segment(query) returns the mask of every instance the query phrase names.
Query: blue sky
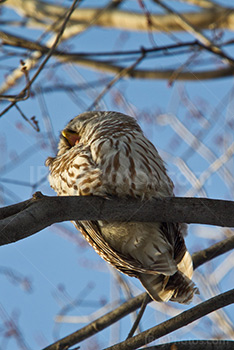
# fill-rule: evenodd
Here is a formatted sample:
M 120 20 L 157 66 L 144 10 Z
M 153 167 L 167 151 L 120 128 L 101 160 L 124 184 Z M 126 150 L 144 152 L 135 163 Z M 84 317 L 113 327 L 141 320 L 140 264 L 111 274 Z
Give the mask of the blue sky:
M 84 242 L 71 223 L 58 224 L 22 241 L 1 248 L 0 261 L 1 299 L 0 316 L 4 319 L 7 314 L 17 322 L 24 338 L 26 349 L 39 349 L 51 343 L 56 339 L 77 330 L 82 325 L 78 323 L 55 324 L 54 319 L 66 305 L 78 297 L 83 301 L 69 310 L 68 315 L 78 316 L 89 315 L 107 302 L 119 299 L 124 300 L 124 295 L 109 268 Z M 182 157 L 189 170 L 198 177 L 209 168 L 210 162 L 197 152 L 192 152 L 188 143 L 190 133 L 195 135 L 201 132 L 204 145 L 212 151 L 215 157 L 220 157 L 233 141 L 233 104 L 232 99 L 233 77 L 214 81 L 176 82 L 170 87 L 167 80 L 154 80 L 124 79 L 118 82 L 105 96 L 101 108 L 108 110 L 118 110 L 136 117 L 148 138 L 154 143 L 167 163 L 168 171 L 174 182 L 176 194 L 182 196 L 192 189 L 192 185 L 178 167 L 177 160 Z M 46 180 L 33 188 L 31 187 L 46 176 L 47 170 L 44 165 L 45 159 L 53 154 L 47 128 L 48 118 L 43 115 L 43 104 L 45 108 L 45 115 L 49 115 L 55 137 L 58 141 L 59 133 L 69 120 L 89 107 L 103 87 L 98 87 L 90 93 L 86 91 L 74 91 L 73 95 L 56 91 L 43 96 L 44 102 L 38 95 L 18 104 L 28 117 L 35 116 L 39 123 L 41 130 L 38 134 L 25 122 L 14 108 L 0 119 L 0 178 L 1 206 L 8 205 L 27 199 L 37 190 L 49 195 L 54 195 Z M 60 46 L 72 52 L 85 52 L 136 49 L 142 46 L 152 48 L 152 43 L 147 33 L 132 33 L 124 35 L 115 30 L 99 29 L 94 28 L 67 43 Z M 55 60 L 51 59 L 44 71 L 37 80 L 33 88 L 55 85 L 61 82 L 69 84 L 79 84 L 111 76 L 68 64 L 63 67 L 55 65 Z M 191 224 L 187 241 L 188 248 L 192 252 L 206 247 L 230 234 L 218 228 L 208 228 Z M 222 174 L 215 172 L 206 182 L 202 193 L 210 198 L 233 199 L 233 184 L 227 181 Z M 203 327 L 209 326 L 209 337 L 218 336 L 220 329 L 216 328 L 212 319 L 206 318 L 201 324 L 173 333 L 170 340 L 205 338 Z M 168 314 L 178 312 L 174 303 L 150 307 L 142 321 L 142 328 L 146 329 L 168 318 Z M 114 328 L 112 332 L 107 331 L 89 342 L 90 349 L 95 348 L 97 340 L 101 348 L 106 347 L 119 333 L 122 340 L 130 327 L 129 317 L 120 325 L 120 329 Z M 162 57 L 144 61 L 140 68 L 169 67 L 172 61 Z M 205 292 L 204 281 L 199 273 L 193 280 L 199 285 L 202 300 L 217 292 L 212 284 Z M 18 66 L 20 57 L 15 56 L 3 62 L 6 66 L 0 72 L 1 81 L 4 81 L 5 73 Z M 3 322 L 0 331 L 0 348 L 15 350 L 20 348 L 13 338 L 8 343 L 4 338 L 4 327 Z M 4 28 L 12 33 L 29 37 L 33 34 L 35 40 L 41 35 L 40 29 L 29 33 L 28 29 L 13 27 Z M 232 268 L 219 283 L 220 293 L 232 287 L 233 271 Z M 213 270 L 226 261 L 226 255 L 208 264 L 202 270 L 207 274 L 212 274 Z M 159 47 L 173 42 L 171 38 L 164 34 L 154 34 L 154 40 Z M 136 293 L 144 290 L 136 280 L 122 276 Z M 136 2 L 126 1 L 124 7 L 128 10 L 142 11 Z M 11 18 L 19 19 L 19 15 L 8 9 L 3 12 L 3 19 Z M 233 174 L 233 155 L 225 165 L 225 170 Z M 185 125 L 186 131 L 180 137 L 175 131 L 175 126 Z M 94 6 L 105 1 L 84 1 L 82 6 Z M 19 92 L 25 86 L 22 80 L 10 93 Z M 172 65 L 178 66 L 184 62 L 184 58 L 176 58 Z M 233 323 L 233 307 L 227 307 L 227 312 Z M 177 33 L 179 39 L 187 40 L 190 36 Z M 25 184 L 5 183 L 10 180 L 25 182 Z M 28 280 L 31 288 L 28 292 L 24 287 Z M 178 10 L 185 5 L 174 2 Z M 232 33 L 226 33 L 225 39 L 232 38 Z M 0 102 L 1 110 L 6 107 L 6 103 Z M 156 8 L 148 2 L 149 10 Z M 208 54 L 206 64 L 211 64 Z M 228 54 L 234 54 L 231 46 Z M 198 298 L 194 298 L 194 304 L 198 303 Z M 9 279 L 9 271 L 14 274 Z M 202 196 L 199 191 L 195 196 Z M 69 4 L 65 0 L 60 3 Z M 172 117 L 166 119 L 166 114 Z

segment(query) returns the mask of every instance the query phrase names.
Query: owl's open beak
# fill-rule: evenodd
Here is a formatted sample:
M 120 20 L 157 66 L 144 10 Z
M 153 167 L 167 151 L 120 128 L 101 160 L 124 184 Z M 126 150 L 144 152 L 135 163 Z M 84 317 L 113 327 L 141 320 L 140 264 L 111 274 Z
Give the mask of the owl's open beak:
M 70 130 L 63 130 L 62 132 L 62 136 L 66 139 L 71 146 L 73 146 L 79 143 L 80 138 L 78 134 Z

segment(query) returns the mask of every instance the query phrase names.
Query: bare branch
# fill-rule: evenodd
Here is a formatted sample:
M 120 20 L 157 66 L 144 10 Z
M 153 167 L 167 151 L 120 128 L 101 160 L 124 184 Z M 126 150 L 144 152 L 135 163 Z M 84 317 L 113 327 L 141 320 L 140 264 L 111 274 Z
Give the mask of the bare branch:
M 20 240 L 33 234 L 54 223 L 59 222 L 73 220 L 98 220 L 121 221 L 131 221 L 154 222 L 160 221 L 167 222 L 178 222 L 208 224 L 225 227 L 234 227 L 234 202 L 230 201 L 201 198 L 184 198 L 176 197 L 144 201 L 132 199 L 105 199 L 100 197 L 90 196 L 82 196 L 48 197 L 36 192 L 33 199 L 8 207 L 0 209 L 0 245 L 6 244 Z
M 142 303 L 141 307 L 138 314 L 137 315 L 136 319 L 127 337 L 127 339 L 131 338 L 134 334 L 140 322 L 141 318 L 142 318 L 147 305 L 150 301 L 152 301 L 150 296 L 147 293 L 146 296 Z
M 26 91 L 28 91 L 41 72 L 48 61 L 53 54 L 54 51 L 59 43 L 59 42 L 61 38 L 71 15 L 77 5 L 81 0 L 74 0 L 69 10 L 66 14 L 63 21 L 57 36 L 56 37 L 53 43 L 46 56 L 31 79 L 28 82 L 26 86 L 20 93 L 18 96 L 25 96 Z M 6 108 L 0 113 L 0 117 L 6 113 L 10 108 L 16 104 L 16 101 L 14 101 Z
M 0 95 L 0 100 L 6 100 L 15 102 L 27 99 L 30 95 L 30 89 L 24 88 L 21 93 L 16 95 Z M 20 71 L 25 75 L 26 81 L 26 86 L 28 86 L 29 82 L 29 77 L 27 67 L 25 64 L 26 63 L 22 60 L 20 61 L 21 67 Z
M 143 50 L 142 51 L 141 56 L 131 65 L 130 66 L 123 69 L 108 83 L 92 104 L 87 110 L 92 110 L 97 106 L 99 102 L 104 96 L 112 87 L 117 81 L 129 74 L 131 74 L 132 71 L 134 71 L 135 67 L 142 61 L 145 56 L 145 54 Z
M 214 311 L 234 303 L 234 289 L 233 289 L 209 299 L 190 309 L 185 311 L 174 317 L 133 337 L 113 346 L 106 348 L 106 350 L 132 350 L 149 343 L 163 336 L 183 327 L 208 314 Z
M 109 62 L 87 57 L 90 56 L 108 55 L 108 53 L 96 53 L 91 54 L 79 53 L 68 53 L 58 50 L 54 50 L 53 55 L 63 62 L 72 62 L 85 67 L 99 71 L 114 74 L 121 74 L 125 67 L 108 63 Z M 190 71 L 180 71 L 175 78 L 178 80 L 190 80 L 194 81 L 214 79 L 232 76 L 234 72 L 234 67 L 231 66 L 221 68 L 212 70 Z M 0 36 L 5 44 L 14 46 L 18 46 L 32 50 L 36 50 L 37 54 L 42 53 L 44 54 L 49 52 L 50 48 L 32 41 L 16 36 L 6 32 L 0 31 Z M 163 70 L 163 69 L 158 70 L 156 69 L 151 70 L 143 69 L 135 69 L 130 71 L 126 71 L 124 76 L 129 78 L 144 79 L 171 79 L 175 71 L 174 69 Z M 144 49 L 145 56 L 147 59 L 147 53 L 163 51 L 164 53 L 171 49 L 181 48 L 188 46 L 198 46 L 208 51 L 209 48 L 196 41 L 191 42 L 181 43 L 180 44 L 158 47 L 151 49 Z M 117 52 L 116 55 L 124 54 L 128 55 L 135 54 L 142 54 L 139 50 L 131 52 Z M 4 86 L 1 91 L 5 89 Z M 109 53 L 112 55 L 115 53 Z
M 124 303 L 117 308 L 104 315 L 88 325 L 64 338 L 45 348 L 42 350 L 56 350 L 60 347 L 61 349 L 68 348 L 82 341 L 104 329 L 110 325 L 116 322 L 126 316 L 130 313 L 138 309 L 141 305 L 147 293 L 143 293 L 136 297 L 135 297 Z
M 191 23 L 190 19 L 186 19 L 183 14 L 181 14 L 172 9 L 168 6 L 161 2 L 161 0 L 153 0 L 170 14 L 175 16 L 175 19 L 178 24 L 186 31 L 190 33 L 196 38 L 200 41 L 214 53 L 219 56 L 223 59 L 225 63 L 228 63 L 233 66 L 234 64 L 234 60 L 230 57 L 228 56 L 216 45 L 204 34 L 198 30 L 198 28 L 191 24 Z
M 208 248 L 198 252 L 194 253 L 192 257 L 193 259 L 193 265 L 194 269 L 195 269 L 202 264 L 212 259 L 227 252 L 232 249 L 234 249 L 234 236 L 231 236 L 215 244 Z
M 4 5 L 12 8 L 27 17 L 37 20 L 34 25 L 44 27 L 62 15 L 63 15 L 67 8 L 62 6 L 48 3 L 44 1 L 37 0 L 33 0 L 25 2 L 24 0 L 8 0 Z M 201 30 L 204 29 L 210 29 L 213 23 L 217 28 L 225 28 L 230 30 L 234 30 L 234 16 L 233 9 L 226 7 L 216 6 L 199 12 L 190 12 L 182 13 L 183 17 L 194 27 Z M 107 10 L 95 21 L 95 25 L 107 28 L 113 28 L 134 31 L 148 31 L 149 27 L 144 15 L 146 14 L 137 12 L 112 9 L 111 10 Z M 151 14 L 152 27 L 152 31 L 158 32 L 159 31 L 171 32 L 176 31 L 183 31 L 182 25 L 178 23 L 176 15 L 172 14 Z M 100 10 L 100 8 L 80 8 L 74 12 L 68 25 L 77 25 L 78 30 L 85 25 L 89 24 Z
M 219 339 L 217 340 L 190 340 L 174 342 L 172 343 L 162 344 L 150 347 L 144 347 L 144 349 L 138 349 L 141 350 L 193 350 L 197 350 L 201 349 L 210 350 L 233 350 L 234 346 L 234 341 L 225 340 L 221 340 Z

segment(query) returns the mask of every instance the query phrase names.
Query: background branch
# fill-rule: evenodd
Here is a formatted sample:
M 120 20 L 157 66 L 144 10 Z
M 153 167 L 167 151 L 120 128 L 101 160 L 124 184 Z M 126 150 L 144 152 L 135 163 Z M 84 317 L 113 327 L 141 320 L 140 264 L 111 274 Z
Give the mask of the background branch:
M 18 11 L 28 17 L 34 18 L 34 22 L 38 27 L 45 26 L 52 21 L 56 20 L 59 16 L 63 15 L 66 8 L 62 6 L 51 4 L 37 0 L 33 0 L 25 2 L 24 0 L 8 0 L 5 4 L 5 6 L 11 7 L 15 10 Z M 216 24 L 218 28 L 225 28 L 230 30 L 234 30 L 234 20 L 233 22 L 234 13 L 232 8 L 217 6 L 203 11 L 182 13 L 183 17 L 190 22 L 190 24 L 198 29 L 209 29 L 212 23 Z M 145 14 L 132 11 L 115 10 L 106 10 L 97 20 L 95 24 L 101 27 L 121 29 L 135 31 L 148 31 L 149 27 L 145 18 Z M 184 30 L 177 20 L 177 16 L 172 14 L 151 14 L 150 16 L 153 25 L 151 29 L 153 31 L 164 31 L 168 32 L 173 31 L 182 31 Z M 73 25 L 76 24 L 80 31 L 81 26 L 87 25 L 100 10 L 100 8 L 82 8 L 73 12 L 69 25 Z
M 133 337 L 113 346 L 106 348 L 106 350 L 133 350 L 138 348 L 138 347 L 149 343 L 184 326 L 214 311 L 234 303 L 234 289 L 226 292 L 209 299 L 203 302 L 188 310 L 187 310 L 172 318 Z
M 138 349 L 141 350 L 192 350 L 198 350 L 202 349 L 209 350 L 233 350 L 234 346 L 234 341 L 222 340 L 195 340 L 197 341 L 191 340 L 187 340 L 185 341 L 181 341 L 164 344 L 162 344 L 150 347 L 144 347 L 144 349 Z
M 77 331 L 61 339 L 50 345 L 42 350 L 57 350 L 59 347 L 64 348 L 73 346 L 108 327 L 114 323 L 118 321 L 129 314 L 135 311 L 142 306 L 143 301 L 147 300 L 146 301 L 146 305 L 153 301 L 149 296 L 146 300 L 147 293 L 145 292 L 133 298 L 132 298 L 113 310 L 97 319 L 89 324 L 83 327 Z M 206 261 L 205 259 L 199 259 L 199 257 L 206 257 L 208 249 L 213 258 L 225 252 L 218 249 L 218 245 L 228 246 L 229 248 L 226 252 L 234 248 L 234 243 L 232 238 L 232 246 L 228 245 L 230 238 L 211 246 L 208 248 L 195 253 L 192 255 L 194 270 L 209 260 L 209 256 Z M 152 346 L 152 350 L 155 348 Z
M 60 62 L 72 62 L 80 66 L 111 74 L 120 74 L 125 70 L 123 77 L 127 78 L 142 79 L 165 79 L 169 80 L 175 72 L 175 69 L 136 69 L 129 71 L 123 66 L 114 64 L 105 60 L 91 58 L 92 53 L 72 53 L 59 50 L 53 50 L 52 53 Z M 186 71 L 180 71 L 176 76 L 176 80 L 203 80 L 214 79 L 232 76 L 234 72 L 234 67 L 231 65 L 217 69 Z M 36 51 L 33 54 L 33 59 L 36 63 L 35 53 L 39 57 L 43 54 L 49 53 L 51 48 L 33 41 L 13 35 L 7 32 L 0 31 L 0 37 L 2 40 L 3 45 L 8 45 Z M 182 48 L 186 46 L 192 48 L 198 48 L 210 51 L 210 48 L 197 41 L 191 41 L 193 42 L 182 43 L 168 46 L 152 48 L 148 50 L 144 48 L 145 59 L 147 59 L 148 54 L 156 53 L 160 51 L 164 51 L 164 55 L 167 56 L 170 50 Z M 0 93 L 4 92 L 10 87 L 5 84 L 0 87 Z M 22 74 L 19 70 L 19 75 L 14 77 L 16 80 L 22 76 Z M 141 55 L 142 51 L 138 50 L 133 53 Z M 97 54 L 93 53 L 93 56 L 102 56 L 104 53 Z M 28 69 L 32 69 L 32 64 L 29 65 L 27 60 L 27 65 Z M 122 54 L 131 55 L 131 52 L 122 52 Z M 229 41 L 227 45 L 232 44 Z M 10 79 L 11 83 L 12 85 L 12 79 Z M 105 53 L 106 56 L 109 53 Z

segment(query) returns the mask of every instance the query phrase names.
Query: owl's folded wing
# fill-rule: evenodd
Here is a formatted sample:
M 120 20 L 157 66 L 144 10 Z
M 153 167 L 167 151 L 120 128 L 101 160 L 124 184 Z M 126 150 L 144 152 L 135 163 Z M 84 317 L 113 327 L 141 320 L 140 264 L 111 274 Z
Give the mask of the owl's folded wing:
M 88 242 L 103 259 L 112 265 L 117 269 L 122 272 L 130 276 L 138 277 L 139 273 L 155 274 L 157 273 L 155 270 L 143 267 L 143 265 L 139 262 L 126 256 L 115 250 L 108 244 L 102 236 L 98 222 L 94 221 L 82 221 L 80 222 L 74 222 L 74 224 L 81 232 L 85 238 Z

